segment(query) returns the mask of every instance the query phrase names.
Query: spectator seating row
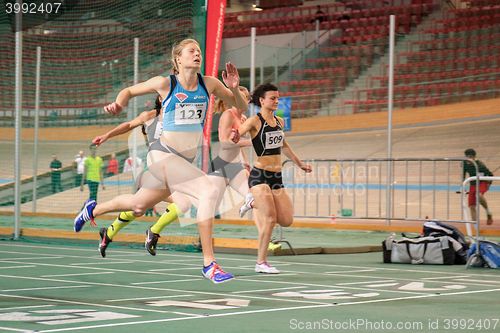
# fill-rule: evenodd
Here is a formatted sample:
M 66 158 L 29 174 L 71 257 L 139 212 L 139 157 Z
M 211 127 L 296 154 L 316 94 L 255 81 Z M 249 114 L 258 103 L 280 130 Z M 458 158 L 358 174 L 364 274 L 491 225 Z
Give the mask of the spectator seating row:
M 452 84 L 432 85 L 421 87 L 417 90 L 407 88 L 396 91 L 399 93 L 394 97 L 393 104 L 395 108 L 410 108 L 428 106 L 465 101 L 500 97 L 500 80 L 493 81 L 464 82 Z M 368 98 L 364 99 L 344 100 L 345 107 L 352 107 L 353 112 L 364 112 L 383 111 L 387 109 L 387 99 L 383 93 L 378 94 L 371 94 Z M 415 91 L 421 92 L 418 95 Z
M 298 91 L 280 92 L 280 96 L 285 97 L 292 97 L 292 118 L 301 118 L 308 117 L 316 115 L 318 111 L 321 107 L 322 103 L 326 103 L 331 99 L 331 94 L 323 92 L 317 87 L 306 91 Z
M 343 12 L 347 17 L 340 17 L 331 14 L 326 21 L 321 22 L 320 28 L 327 30 L 336 30 L 337 33 L 332 35 L 327 43 L 319 48 L 318 52 L 309 54 L 305 61 L 302 69 L 292 71 L 293 79 L 287 82 L 281 82 L 280 86 L 284 94 L 300 94 L 292 95 L 295 111 L 298 107 L 307 115 L 313 115 L 323 107 L 327 107 L 335 94 L 344 90 L 347 84 L 359 76 L 362 70 L 371 66 L 375 57 L 384 54 L 387 44 L 389 31 L 387 13 L 398 13 L 397 25 L 399 33 L 404 34 L 410 32 L 410 27 L 418 24 L 423 16 L 433 9 L 433 1 L 424 1 L 410 5 L 390 6 L 372 2 L 374 8 L 366 7 L 362 9 L 355 9 Z M 414 19 L 416 14 L 419 19 Z
M 311 68 L 297 69 L 292 71 L 292 75 L 295 77 L 301 77 L 306 79 L 310 79 L 314 78 L 318 79 L 329 78 L 338 78 L 347 79 L 348 71 L 346 67 L 329 67 L 327 68 Z
M 443 71 L 428 73 L 404 74 L 394 74 L 394 85 L 427 84 L 461 80 L 460 81 L 494 80 L 500 78 L 500 68 L 478 68 L 480 69 L 461 70 Z M 371 76 L 369 87 L 378 86 L 387 86 L 388 82 L 388 76 Z
M 279 84 L 280 88 L 283 88 L 289 92 L 311 91 L 315 88 L 322 92 L 334 91 L 338 89 L 345 89 L 346 79 L 345 77 L 338 77 L 336 78 L 316 79 L 294 80 L 282 82 Z
M 474 5 L 469 8 L 465 9 L 458 9 L 450 10 L 448 14 L 457 18 L 464 19 L 486 15 L 496 14 L 500 13 L 500 5 L 497 0 L 493 5 Z
M 466 58 L 480 56 L 493 56 L 500 53 L 500 39 L 498 45 L 488 45 L 480 47 L 474 48 L 459 48 L 439 50 L 432 50 L 413 52 L 402 52 L 398 54 L 398 59 L 404 58 L 410 62 L 417 62 L 446 60 L 453 59 Z
M 430 39 L 419 41 L 414 42 L 410 45 L 412 50 L 415 49 L 424 51 L 427 50 L 439 50 L 461 48 L 471 48 L 482 47 L 495 44 L 500 44 L 500 33 L 494 33 L 492 34 L 485 34 L 477 36 L 448 37 L 446 38 L 436 38 L 432 35 L 428 36 Z
M 338 8 L 338 4 L 326 5 L 323 10 L 326 12 L 319 28 L 323 30 L 356 28 L 382 25 L 386 26 L 388 14 L 395 14 L 398 18 L 398 31 L 405 33 L 409 32 L 411 23 L 416 24 L 420 23 L 422 17 L 428 14 L 433 9 L 433 5 L 428 3 L 417 4 L 394 6 L 389 6 L 370 8 L 370 7 L 359 10 L 332 11 L 330 14 L 331 8 Z M 243 13 L 228 14 L 224 32 L 224 38 L 248 36 L 251 27 L 257 27 L 257 34 L 270 34 L 294 32 L 315 29 L 315 6 L 286 9 L 279 10 L 273 15 L 266 11 L 265 15 L 253 12 Z M 286 24 L 283 23 L 286 18 Z
M 480 7 L 497 5 L 499 1 L 495 0 L 468 0 L 469 7 Z
M 500 86 L 500 79 L 496 80 L 492 80 L 450 82 L 431 84 L 402 85 L 393 87 L 394 99 L 405 97 L 405 98 L 433 96 L 438 97 L 444 95 L 454 95 L 459 96 L 468 92 L 487 92 L 493 94 L 500 94 L 500 90 L 497 91 Z M 373 89 L 363 89 L 356 91 L 360 99 L 379 100 L 387 97 L 388 92 L 387 88 L 377 88 Z
M 487 56 L 460 58 L 422 62 L 414 62 L 403 64 L 399 64 L 395 65 L 395 71 L 399 73 L 424 73 L 439 72 L 451 70 L 461 70 L 498 67 L 500 66 L 500 54 L 489 56 Z
M 396 54 L 396 60 L 394 82 L 394 104 L 396 108 L 418 107 L 470 100 L 496 97 L 500 96 L 500 25 L 499 6 L 493 6 L 488 2 L 470 2 L 473 8 L 449 10 L 444 19 L 434 19 L 429 28 L 424 29 L 419 41 L 411 42 L 409 51 Z M 386 110 L 388 93 L 387 64 L 381 67 L 383 74 L 371 77 L 367 88 L 359 89 L 353 98 L 344 101 L 344 106 L 356 112 L 364 112 Z

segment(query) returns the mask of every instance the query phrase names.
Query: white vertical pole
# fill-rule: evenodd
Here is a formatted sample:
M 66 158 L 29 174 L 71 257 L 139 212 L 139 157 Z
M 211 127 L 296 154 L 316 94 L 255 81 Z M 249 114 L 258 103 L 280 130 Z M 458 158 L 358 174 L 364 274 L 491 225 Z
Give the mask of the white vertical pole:
M 39 120 L 40 96 L 40 78 L 41 56 L 41 48 L 39 45 L 36 49 L 36 70 L 35 103 L 35 109 L 34 132 L 34 153 L 33 160 L 33 182 L 32 205 L 32 212 L 36 212 L 37 207 L 37 183 L 38 161 L 38 142 Z
M 260 84 L 263 84 L 264 82 L 264 65 L 261 61 L 260 70 Z
M 392 160 L 392 122 L 393 100 L 393 88 L 394 82 L 393 78 L 394 62 L 394 53 L 395 31 L 395 16 L 390 14 L 390 24 L 389 47 L 389 68 L 388 77 L 389 81 L 388 86 L 388 115 L 387 138 L 387 158 Z M 393 179 L 392 161 L 389 160 L 387 164 L 387 177 L 386 200 L 386 223 L 390 225 L 390 217 L 392 217 L 392 177 Z
M 139 38 L 134 38 L 134 85 L 139 84 Z M 132 155 L 132 166 L 134 178 L 135 180 L 139 172 L 137 162 L 137 136 L 133 134 Z M 134 119 L 137 115 L 137 108 L 138 110 L 137 102 L 138 104 L 137 98 L 133 98 L 133 108 L 130 120 Z
M 250 93 L 252 94 L 255 89 L 255 60 L 256 38 L 256 28 L 252 26 L 251 30 L 251 34 L 250 39 L 251 37 L 250 50 Z M 256 115 L 254 103 L 252 103 L 249 108 L 249 117 Z M 248 161 L 251 166 L 253 166 L 253 162 L 254 158 L 252 149 L 248 155 Z M 251 211 L 249 215 L 251 220 L 253 217 L 253 212 Z M 277 67 L 275 75 L 277 77 Z
M 22 122 L 21 124 L 22 116 L 22 13 L 18 13 L 16 16 L 15 39 L 15 156 L 14 163 L 15 187 L 14 200 L 15 204 L 14 211 L 14 239 L 18 239 L 20 235 L 21 211 L 20 207 L 21 205 L 21 170 L 20 166 L 21 160 L 21 130 Z M 22 0 L 18 0 L 17 2 L 22 9 Z
M 251 51 L 250 58 L 250 90 L 252 93 L 255 87 L 255 54 L 256 28 L 252 26 L 251 31 L 251 36 L 250 53 Z
M 315 23 L 315 42 L 316 48 L 319 48 L 320 29 L 320 24 L 319 20 L 316 20 Z

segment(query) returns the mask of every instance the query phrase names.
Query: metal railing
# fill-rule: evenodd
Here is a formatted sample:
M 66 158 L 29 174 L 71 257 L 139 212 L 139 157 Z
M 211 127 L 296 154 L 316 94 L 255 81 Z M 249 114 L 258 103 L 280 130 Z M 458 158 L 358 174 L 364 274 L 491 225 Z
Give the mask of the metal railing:
M 300 170 L 291 168 L 291 161 L 286 161 L 283 165 L 283 176 L 286 187 L 290 190 L 297 217 L 304 218 L 324 218 L 367 219 L 402 220 L 423 221 L 429 219 L 439 219 L 446 222 L 464 222 L 462 204 L 455 192 L 462 191 L 462 164 L 467 158 L 399 158 L 395 159 L 376 158 L 372 159 L 320 159 L 304 161 L 312 165 L 313 173 L 307 174 Z M 388 213 L 384 191 L 391 191 L 392 204 Z M 389 165 L 394 171 L 393 179 L 387 179 Z M 451 211 L 454 205 L 459 209 L 455 212 Z
M 292 199 L 296 218 L 319 219 L 385 220 L 388 225 L 393 221 L 417 221 L 438 220 L 444 222 L 462 223 L 475 225 L 476 229 L 475 239 L 479 237 L 479 213 L 475 222 L 467 219 L 466 206 L 460 193 L 465 193 L 466 182 L 462 182 L 463 162 L 470 161 L 474 166 L 478 175 L 478 165 L 472 160 L 465 158 L 374 158 L 372 159 L 327 159 L 305 160 L 312 166 L 313 172 L 308 174 L 297 168 L 293 168 L 292 161 L 284 161 L 282 171 L 284 183 Z M 392 168 L 392 179 L 389 179 L 389 168 Z M 390 195 L 386 195 L 389 190 Z

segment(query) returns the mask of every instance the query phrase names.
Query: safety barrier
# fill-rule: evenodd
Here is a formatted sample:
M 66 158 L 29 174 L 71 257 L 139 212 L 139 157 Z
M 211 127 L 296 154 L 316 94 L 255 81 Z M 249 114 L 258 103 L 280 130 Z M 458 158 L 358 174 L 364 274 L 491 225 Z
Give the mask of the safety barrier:
M 463 164 L 466 158 L 375 158 L 371 159 L 317 159 L 304 161 L 312 166 L 312 173 L 305 173 L 288 160 L 283 163 L 283 181 L 292 199 L 295 218 L 322 219 L 385 220 L 388 225 L 395 221 L 415 221 L 438 220 L 443 222 L 466 223 L 468 231 L 472 224 L 476 229 L 475 239 L 479 237 L 479 213 L 475 222 L 468 219 L 467 206 L 463 199 L 467 183 L 463 181 Z M 472 162 L 478 175 L 478 166 L 474 161 L 468 160 Z

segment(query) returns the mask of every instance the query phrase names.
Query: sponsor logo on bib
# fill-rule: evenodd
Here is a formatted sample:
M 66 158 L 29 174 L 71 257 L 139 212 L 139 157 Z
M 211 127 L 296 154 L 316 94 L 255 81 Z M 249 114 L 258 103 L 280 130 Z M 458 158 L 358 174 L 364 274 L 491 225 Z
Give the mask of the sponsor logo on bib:
M 189 97 L 185 94 L 181 92 L 177 93 L 176 92 L 175 96 L 181 103 Z

